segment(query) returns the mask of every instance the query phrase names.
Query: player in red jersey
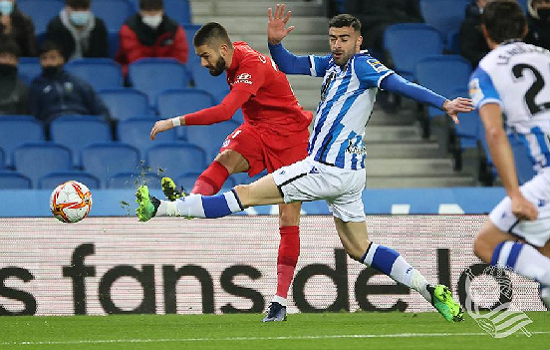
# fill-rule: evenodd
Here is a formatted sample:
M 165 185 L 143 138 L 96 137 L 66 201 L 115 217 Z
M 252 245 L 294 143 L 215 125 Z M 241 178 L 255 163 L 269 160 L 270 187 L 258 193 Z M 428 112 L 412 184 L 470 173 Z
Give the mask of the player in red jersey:
M 254 50 L 245 42 L 231 42 L 226 30 L 219 23 L 207 23 L 199 29 L 194 38 L 195 53 L 201 58 L 201 65 L 209 69 L 212 75 L 217 76 L 226 71 L 230 92 L 219 105 L 196 112 L 157 122 L 151 132 L 151 139 L 155 138 L 156 134 L 181 125 L 208 125 L 229 120 L 240 107 L 243 112 L 245 122 L 227 137 L 217 157 L 196 181 L 191 192 L 195 194 L 210 195 L 217 193 L 231 173 L 247 172 L 251 178 L 265 169 L 270 173 L 283 166 L 289 165 L 306 157 L 309 134 L 308 127 L 312 119 L 312 114 L 305 111 L 299 104 L 284 73 L 280 71 L 270 58 Z M 277 264 L 277 291 L 263 322 L 286 320 L 286 299 L 289 287 L 293 277 L 300 249 L 299 228 L 300 203 L 279 205 L 280 241 Z M 169 179 L 163 181 L 163 190 L 171 200 L 177 198 L 177 193 L 174 197 L 175 184 Z

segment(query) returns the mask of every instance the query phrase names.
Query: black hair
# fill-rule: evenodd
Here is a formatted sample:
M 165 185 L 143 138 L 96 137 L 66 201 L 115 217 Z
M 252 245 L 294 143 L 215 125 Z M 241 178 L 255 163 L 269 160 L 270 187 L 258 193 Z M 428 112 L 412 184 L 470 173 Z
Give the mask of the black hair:
M 329 28 L 332 27 L 338 28 L 347 27 L 352 27 L 356 32 L 360 32 L 361 30 L 361 23 L 359 19 L 349 14 L 339 14 L 341 15 L 334 16 L 329 22 Z
M 525 15 L 522 9 L 516 0 L 494 0 L 489 2 L 484 9 L 482 16 L 482 22 L 485 26 L 491 40 L 498 44 L 511 39 L 520 39 L 524 37 L 525 33 L 525 29 L 527 24 Z
M 140 9 L 142 10 L 149 11 L 162 10 L 163 8 L 163 0 L 140 0 Z
M 225 28 L 221 24 L 214 22 L 209 22 L 201 27 L 196 33 L 193 40 L 194 47 L 198 47 L 209 43 L 210 40 L 215 39 L 221 40 L 222 42 L 227 44 L 231 44 L 231 41 L 227 32 Z
M 16 57 L 19 57 L 19 52 L 20 52 L 19 48 L 17 44 L 14 40 L 6 38 L 4 38 L 0 40 L 0 54 L 8 54 L 12 55 Z
M 66 0 L 66 5 L 74 9 L 89 9 L 91 6 L 91 0 Z
M 50 40 L 46 40 L 41 46 L 39 52 L 39 56 L 41 56 L 46 53 L 52 51 L 58 51 L 58 53 L 64 57 L 65 57 L 64 52 L 60 45 L 55 42 Z

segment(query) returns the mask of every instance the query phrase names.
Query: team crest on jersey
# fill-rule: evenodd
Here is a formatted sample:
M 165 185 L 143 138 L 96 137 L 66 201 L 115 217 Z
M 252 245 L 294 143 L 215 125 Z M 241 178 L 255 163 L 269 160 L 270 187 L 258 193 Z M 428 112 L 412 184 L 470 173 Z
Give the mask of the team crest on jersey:
M 470 81 L 469 86 L 469 94 L 471 99 L 473 100 L 474 106 L 478 105 L 478 104 L 484 97 L 483 91 L 481 90 L 478 78 L 475 78 Z
M 252 85 L 251 76 L 251 74 L 247 73 L 241 73 L 236 79 L 234 83 L 235 84 L 239 83 L 243 83 L 247 84 Z

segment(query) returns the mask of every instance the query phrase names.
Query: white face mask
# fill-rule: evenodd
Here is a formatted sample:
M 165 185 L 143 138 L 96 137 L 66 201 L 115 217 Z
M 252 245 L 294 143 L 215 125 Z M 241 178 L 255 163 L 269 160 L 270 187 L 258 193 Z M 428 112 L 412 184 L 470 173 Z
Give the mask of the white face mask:
M 149 16 L 142 16 L 142 19 L 143 23 L 154 29 L 155 29 L 161 24 L 162 20 L 162 14 L 157 14 L 159 15 Z

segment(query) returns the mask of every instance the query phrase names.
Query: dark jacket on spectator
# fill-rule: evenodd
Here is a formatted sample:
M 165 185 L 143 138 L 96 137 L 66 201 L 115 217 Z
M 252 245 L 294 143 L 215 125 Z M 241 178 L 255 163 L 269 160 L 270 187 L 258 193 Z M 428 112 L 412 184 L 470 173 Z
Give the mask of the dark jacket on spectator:
M 525 39 L 525 42 L 539 46 L 550 50 L 550 22 L 548 18 L 541 18 L 536 10 L 533 9 L 532 5 L 532 1 L 530 0 L 527 5 L 528 10 L 527 13 L 527 19 L 529 31 Z
M 18 78 L 16 69 L 12 72 L 0 72 L 0 114 L 5 115 L 12 114 L 28 114 L 28 96 L 29 90 L 26 84 L 22 80 Z
M 479 62 L 490 50 L 481 31 L 481 13 L 477 5 L 475 0 L 471 4 L 467 6 L 466 11 L 465 19 L 460 28 L 460 45 L 461 55 L 468 59 L 472 64 L 473 68 L 477 66 Z
M 64 50 L 64 54 L 66 61 L 76 58 L 87 57 L 108 57 L 108 45 L 107 30 L 104 21 L 99 18 L 92 15 L 90 20 L 83 30 L 83 39 L 80 44 L 80 53 L 77 49 L 77 35 L 76 30 L 70 21 L 66 11 L 62 11 L 59 16 L 52 19 L 48 25 L 47 30 L 47 36 L 48 40 L 54 41 Z
M 95 115 L 103 116 L 107 121 L 110 117 L 109 111 L 101 99 L 89 83 L 61 69 L 56 75 L 49 77 L 42 75 L 38 77 L 32 82 L 29 95 L 30 103 L 29 101 L 30 112 L 38 119 L 46 123 L 50 122 L 57 117 L 64 114 Z
M 140 14 L 136 14 L 128 19 L 121 28 L 120 33 L 120 48 L 117 54 L 116 60 L 123 65 L 123 69 L 126 74 L 127 70 L 127 65 L 141 58 L 150 57 L 169 57 L 174 58 L 183 63 L 187 62 L 189 50 L 185 32 L 180 25 L 165 15 L 161 23 L 158 28 L 154 29 L 143 23 Z
M 416 23 L 424 21 L 421 15 L 418 0 L 346 0 L 346 7 L 347 12 L 357 17 L 361 21 L 362 27 L 363 44 L 361 48 L 373 48 L 377 50 L 383 50 L 383 35 L 386 28 L 390 25 L 398 23 Z
M 38 47 L 35 35 L 35 27 L 30 17 L 22 13 L 15 4 L 13 11 L 10 15 L 12 24 L 12 29 L 10 34 L 5 34 L 5 26 L 0 23 L 0 36 L 7 38 L 11 38 L 18 46 L 20 51 L 18 56 L 27 57 L 36 57 L 38 53 Z

